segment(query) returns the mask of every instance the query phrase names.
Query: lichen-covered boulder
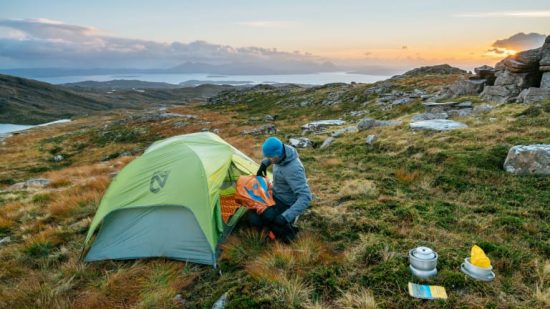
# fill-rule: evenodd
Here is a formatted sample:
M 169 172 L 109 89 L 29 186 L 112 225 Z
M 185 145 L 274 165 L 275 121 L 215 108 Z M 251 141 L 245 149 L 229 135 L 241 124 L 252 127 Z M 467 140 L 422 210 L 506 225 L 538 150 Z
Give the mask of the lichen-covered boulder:
M 550 144 L 536 144 L 534 145 L 516 145 L 510 149 L 504 164 L 504 169 L 508 172 L 517 175 L 550 175 Z
M 441 131 L 445 131 L 465 128 L 469 128 L 466 124 L 459 122 L 451 120 L 441 119 L 435 119 L 433 120 L 429 120 L 414 122 L 410 123 L 410 128 L 414 130 L 424 130 Z

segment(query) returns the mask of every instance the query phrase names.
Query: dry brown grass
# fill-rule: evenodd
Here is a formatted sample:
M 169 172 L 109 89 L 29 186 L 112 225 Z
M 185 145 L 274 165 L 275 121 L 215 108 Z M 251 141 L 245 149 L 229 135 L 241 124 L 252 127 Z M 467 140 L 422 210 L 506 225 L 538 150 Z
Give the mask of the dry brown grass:
M 363 197 L 370 198 L 378 196 L 378 191 L 374 182 L 367 179 L 350 179 L 345 181 L 340 185 L 339 196 L 340 198 Z
M 306 274 L 310 269 L 316 266 L 325 265 L 336 262 L 340 256 L 335 254 L 328 248 L 326 244 L 313 235 L 305 233 L 298 238 L 293 244 L 287 245 L 277 242 L 268 250 L 247 264 L 246 271 L 254 278 L 273 283 L 279 283 L 284 282 L 293 276 Z
M 347 291 L 336 301 L 336 305 L 340 308 L 345 309 L 372 309 L 377 308 L 377 304 L 371 291 L 362 287 L 359 287 L 352 290 Z
M 413 183 L 419 176 L 419 172 L 411 172 L 404 169 L 399 169 L 394 172 L 395 177 L 399 182 L 407 184 Z
M 0 216 L 0 230 L 5 230 L 11 228 L 14 224 L 14 222 L 12 220 L 8 219 L 5 218 Z
M 341 158 L 327 158 L 329 159 L 324 159 L 319 161 L 319 163 L 320 167 L 325 168 L 329 168 L 341 166 L 343 165 L 343 162 Z
M 534 294 L 534 298 L 546 307 L 550 307 L 550 260 L 547 260 L 543 263 L 539 263 L 538 260 L 535 264 L 535 267 L 537 274 L 538 279 L 536 283 Z
M 100 177 L 95 177 L 76 187 L 73 187 L 65 191 L 56 193 L 52 197 L 48 209 L 49 214 L 56 218 L 64 218 L 73 215 L 75 211 L 90 204 L 97 205 L 102 197 L 111 180 L 106 176 L 98 176 Z
M 78 296 L 74 304 L 75 308 L 126 308 L 133 307 L 138 303 L 141 290 L 146 286 L 146 278 L 151 274 L 151 269 L 144 264 L 138 263 L 129 268 L 122 268 L 115 272 L 107 275 L 106 279 L 100 288 L 92 288 L 85 291 Z

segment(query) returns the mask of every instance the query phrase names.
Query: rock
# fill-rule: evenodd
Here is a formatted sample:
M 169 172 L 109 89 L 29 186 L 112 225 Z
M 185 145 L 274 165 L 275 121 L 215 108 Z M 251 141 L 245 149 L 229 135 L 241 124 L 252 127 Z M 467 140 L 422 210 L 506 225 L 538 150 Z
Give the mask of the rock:
M 18 182 L 20 183 L 16 183 L 12 185 L 8 188 L 8 190 L 13 191 L 19 190 L 23 190 L 25 187 L 25 182 Z
M 484 100 L 484 101 L 500 103 L 509 103 L 515 101 L 516 97 L 519 95 L 519 91 L 513 87 L 511 88 L 504 86 L 486 86 L 483 91 L 480 95 L 480 98 Z
M 416 122 L 420 121 L 438 119 L 446 119 L 450 116 L 445 112 L 440 112 L 442 113 L 425 113 L 413 116 L 411 120 L 412 122 Z
M 173 113 L 165 112 L 159 114 L 159 118 L 162 119 L 178 118 L 184 116 L 182 115 L 177 113 Z
M 460 103 L 454 102 L 445 102 L 441 103 L 437 102 L 427 102 L 423 104 L 427 113 L 438 113 L 445 112 L 452 109 L 456 109 L 457 107 L 456 106 Z
M 391 104 L 394 105 L 401 105 L 408 104 L 414 101 L 415 100 L 408 97 L 403 97 L 405 98 L 400 98 L 392 101 Z
M 366 139 L 366 143 L 370 145 L 371 145 L 378 139 L 376 135 L 368 135 Z
M 545 65 L 547 66 L 541 66 L 539 67 L 539 71 L 544 72 L 549 72 L 550 70 L 550 65 Z
M 36 179 L 31 179 L 26 181 L 25 183 L 25 187 L 44 187 L 48 185 L 49 185 L 50 181 L 48 179 L 42 178 L 34 178 Z
M 350 127 L 343 128 L 332 133 L 331 136 L 336 138 L 348 133 L 354 133 L 358 132 L 358 130 L 357 126 L 348 126 Z
M 533 103 L 541 101 L 548 99 L 550 99 L 550 88 L 540 88 L 530 87 L 532 88 L 525 89 L 521 92 L 517 99 L 518 102 L 529 103 Z
M 364 118 L 358 122 L 357 127 L 359 131 L 361 131 L 369 129 L 375 125 L 376 120 L 375 120 L 371 118 Z
M 508 172 L 517 175 L 550 175 L 550 144 L 537 144 L 533 145 L 517 145 L 511 148 L 509 151 L 504 164 L 504 169 Z
M 486 104 L 480 104 L 482 105 L 475 106 L 473 109 L 473 113 L 483 113 L 488 112 L 494 109 L 494 106 Z
M 348 114 L 352 117 L 356 117 L 361 116 L 367 113 L 367 111 L 353 111 Z
M 275 120 L 275 117 L 271 115 L 267 115 L 264 117 L 264 121 L 269 122 L 271 122 Z
M 305 100 L 299 103 L 300 108 L 301 107 L 306 107 L 311 105 L 314 103 L 310 100 Z
M 462 109 L 450 110 L 447 112 L 450 118 L 451 117 L 466 117 L 471 115 L 473 110 L 472 108 L 465 108 L 467 109 Z
M 58 154 L 59 155 L 55 155 L 52 159 L 53 162 L 60 162 L 64 160 L 64 157 L 62 155 Z
M 550 72 L 545 72 L 542 77 L 540 87 L 543 88 L 550 88 Z
M 277 133 L 277 130 L 274 124 L 268 124 L 261 127 L 249 130 L 245 130 L 241 132 L 244 135 L 251 135 L 256 136 L 261 135 L 265 135 L 267 134 L 272 135 Z
M 6 236 L 8 237 L 5 237 L 1 239 L 0 240 L 0 246 L 6 245 L 11 242 L 11 240 L 10 236 Z
M 527 72 L 538 71 L 539 63 L 542 57 L 542 48 L 538 48 L 520 52 L 506 58 L 502 61 L 507 70 L 514 73 L 523 73 Z
M 495 73 L 496 73 L 496 69 L 492 67 L 487 65 L 485 65 L 478 67 L 474 68 L 475 75 L 476 73 L 475 79 L 485 79 L 488 86 L 489 85 L 494 85 L 494 82 L 496 78 Z
M 307 138 L 302 137 L 298 138 L 290 138 L 289 140 L 289 144 L 294 147 L 297 148 L 308 148 L 313 146 L 313 143 Z
M 329 93 L 325 99 L 323 100 L 321 104 L 327 106 L 335 105 L 341 103 L 340 98 L 343 93 L 342 91 L 336 91 L 338 92 L 333 92 Z
M 179 122 L 176 122 L 173 124 L 173 128 L 181 128 L 187 125 L 186 123 L 182 121 L 177 121 Z
M 334 137 L 328 137 L 322 144 L 320 147 L 320 149 L 323 149 L 328 147 L 337 139 Z
M 410 128 L 416 130 L 425 130 L 444 131 L 458 129 L 467 128 L 467 125 L 460 122 L 450 120 L 438 119 L 429 120 L 414 122 L 410 123 Z
M 486 79 L 480 79 L 478 80 L 459 80 L 447 87 L 441 90 L 436 96 L 438 99 L 453 98 L 462 96 L 466 96 L 477 95 L 482 92 L 483 89 L 486 84 Z
M 209 128 L 203 128 L 202 127 L 201 132 L 209 132 Z
M 227 302 L 228 296 L 228 292 L 226 292 L 213 304 L 212 309 L 221 309 L 225 308 L 225 306 Z
M 416 68 L 405 73 L 402 75 L 408 76 L 412 76 L 428 74 L 442 74 L 446 75 L 451 74 L 464 74 L 468 73 L 464 70 L 454 67 L 451 66 L 447 64 L 441 64 L 443 65 L 426 66 L 418 68 Z
M 509 86 L 510 89 L 515 88 L 518 94 L 523 89 L 530 87 L 538 87 L 541 79 L 541 73 L 537 71 L 521 73 L 514 73 L 510 71 L 506 70 L 497 72 L 497 78 L 495 82 L 495 86 Z
M 337 120 L 321 120 L 308 123 L 302 126 L 303 129 L 308 129 L 320 127 L 333 126 L 338 126 L 343 125 L 347 122 L 339 119 L 335 119 Z
M 181 308 L 185 308 L 185 300 L 182 296 L 181 294 L 177 294 L 174 298 L 174 304 L 177 306 Z
M 375 122 L 373 126 L 376 127 L 394 126 L 398 126 L 402 124 L 402 122 L 397 120 L 389 120 L 385 121 L 381 120 L 375 120 Z
M 457 108 L 473 108 L 473 103 L 470 101 L 465 101 L 463 102 L 462 102 L 456 105 Z

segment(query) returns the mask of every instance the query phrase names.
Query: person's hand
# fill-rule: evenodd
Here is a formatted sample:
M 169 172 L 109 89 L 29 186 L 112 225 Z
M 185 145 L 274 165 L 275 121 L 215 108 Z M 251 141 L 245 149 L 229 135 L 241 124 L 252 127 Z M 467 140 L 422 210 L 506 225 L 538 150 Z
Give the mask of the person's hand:
M 283 226 L 288 224 L 288 222 L 285 218 L 285 217 L 281 215 L 277 215 L 279 216 L 275 217 L 274 223 L 277 225 Z
M 267 176 L 267 167 L 266 165 L 262 163 L 259 168 L 256 174 L 256 176 L 260 176 L 265 177 Z

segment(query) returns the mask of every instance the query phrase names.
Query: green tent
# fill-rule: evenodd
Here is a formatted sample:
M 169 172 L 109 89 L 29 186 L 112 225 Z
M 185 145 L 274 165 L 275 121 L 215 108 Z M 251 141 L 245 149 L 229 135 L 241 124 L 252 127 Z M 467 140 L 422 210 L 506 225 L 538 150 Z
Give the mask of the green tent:
M 215 266 L 218 253 L 218 245 L 228 234 L 247 209 L 240 207 L 225 223 L 222 218 L 220 196 L 230 195 L 236 191 L 234 187 L 237 176 L 255 174 L 258 164 L 215 134 L 206 132 L 177 136 L 156 142 L 147 149 L 144 154 L 130 163 L 116 176 L 103 197 L 86 237 L 85 245 L 89 244 L 96 230 L 100 227 L 84 261 L 94 261 L 110 259 L 131 259 L 151 257 L 164 257 Z

